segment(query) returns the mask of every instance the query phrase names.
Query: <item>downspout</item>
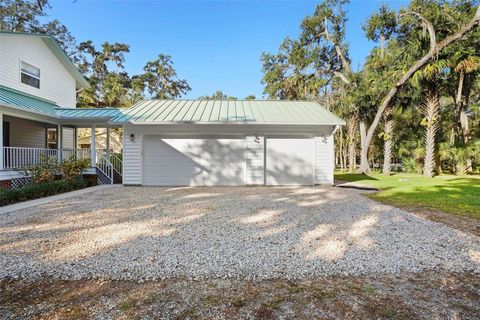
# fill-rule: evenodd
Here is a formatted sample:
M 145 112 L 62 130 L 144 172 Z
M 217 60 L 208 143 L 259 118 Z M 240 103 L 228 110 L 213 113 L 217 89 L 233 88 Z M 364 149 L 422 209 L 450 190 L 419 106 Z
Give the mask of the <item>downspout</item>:
M 340 125 L 336 125 L 333 131 L 332 132 L 332 136 L 340 129 Z

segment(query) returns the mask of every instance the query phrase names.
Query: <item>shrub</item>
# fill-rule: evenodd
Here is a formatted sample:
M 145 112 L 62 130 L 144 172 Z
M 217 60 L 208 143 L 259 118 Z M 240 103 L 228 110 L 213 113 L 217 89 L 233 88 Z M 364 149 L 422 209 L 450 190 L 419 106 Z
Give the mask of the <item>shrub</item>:
M 439 152 L 441 160 L 445 162 L 450 169 L 451 172 L 457 175 L 466 175 L 469 171 L 473 170 L 472 166 L 473 162 L 480 159 L 480 141 L 475 141 L 465 145 L 461 144 L 453 145 L 445 143 L 441 144 Z
M 89 159 L 76 160 L 73 156 L 68 159 L 64 160 L 63 160 L 59 167 L 59 172 L 62 177 L 67 180 L 74 180 L 78 178 L 82 175 L 83 170 L 84 170 L 89 167 L 90 163 Z
M 78 160 L 73 156 L 58 163 L 56 157 L 45 157 L 41 154 L 41 164 L 25 169 L 25 174 L 31 176 L 34 182 L 41 183 L 53 181 L 62 178 L 68 180 L 74 180 L 81 177 L 83 171 L 90 166 L 90 159 L 84 159 Z
M 30 175 L 35 183 L 42 183 L 47 182 L 54 181 L 58 175 L 58 166 L 56 157 L 47 157 L 42 154 L 40 156 L 41 164 L 32 167 L 24 170 L 26 175 Z
M 17 189 L 8 189 L 0 191 L 0 206 L 11 204 L 23 201 L 30 200 L 62 193 L 84 188 L 93 185 L 91 181 L 82 179 L 70 180 L 60 179 L 62 180 L 50 181 L 41 183 Z
M 420 169 L 418 165 L 416 160 L 413 158 L 404 158 L 402 161 L 403 171 L 407 173 L 416 173 L 420 172 Z

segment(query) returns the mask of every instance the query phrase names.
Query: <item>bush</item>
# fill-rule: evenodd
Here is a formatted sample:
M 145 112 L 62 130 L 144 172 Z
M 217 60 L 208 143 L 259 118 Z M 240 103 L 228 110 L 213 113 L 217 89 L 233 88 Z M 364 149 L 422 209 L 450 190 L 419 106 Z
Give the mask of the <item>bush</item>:
M 412 158 L 405 158 L 402 160 L 403 170 L 404 172 L 409 173 L 416 173 L 420 172 L 420 169 L 418 165 L 416 160 Z
M 90 186 L 93 186 L 93 182 L 84 179 L 70 180 L 61 179 L 63 180 L 50 181 L 37 184 L 34 185 L 16 189 L 8 189 L 0 191 L 0 206 L 3 206 L 23 201 L 35 199 L 80 189 Z
M 88 159 L 78 160 L 73 157 L 71 157 L 68 159 L 63 160 L 59 167 L 59 171 L 62 177 L 67 180 L 74 180 L 79 178 L 82 174 L 83 170 L 84 170 L 90 166 L 90 160 Z
M 81 178 L 83 170 L 89 167 L 90 163 L 90 159 L 77 159 L 73 156 L 59 163 L 55 157 L 45 157 L 41 154 L 41 163 L 30 168 L 24 170 L 26 175 L 31 176 L 34 182 L 39 183 L 43 183 L 61 179 L 73 180 Z

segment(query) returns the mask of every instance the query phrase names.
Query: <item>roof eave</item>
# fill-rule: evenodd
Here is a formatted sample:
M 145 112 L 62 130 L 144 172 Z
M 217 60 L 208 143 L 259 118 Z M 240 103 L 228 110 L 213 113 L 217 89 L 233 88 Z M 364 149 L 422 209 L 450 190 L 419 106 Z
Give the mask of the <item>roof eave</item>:
M 0 101 L 0 106 L 10 108 L 14 110 L 30 113 L 37 115 L 44 116 L 42 117 L 47 117 L 55 119 L 59 119 L 59 116 L 57 115 L 52 114 L 44 112 L 42 112 L 26 108 L 19 106 L 14 105 L 3 102 Z
M 168 126 L 175 125 L 202 125 L 200 126 L 209 125 L 258 125 L 293 126 L 335 126 L 339 125 L 344 126 L 346 122 L 314 123 L 288 123 L 256 122 L 230 122 L 226 121 L 206 122 L 166 122 L 144 121 L 109 121 L 109 124 L 120 124 L 143 125 L 164 125 Z

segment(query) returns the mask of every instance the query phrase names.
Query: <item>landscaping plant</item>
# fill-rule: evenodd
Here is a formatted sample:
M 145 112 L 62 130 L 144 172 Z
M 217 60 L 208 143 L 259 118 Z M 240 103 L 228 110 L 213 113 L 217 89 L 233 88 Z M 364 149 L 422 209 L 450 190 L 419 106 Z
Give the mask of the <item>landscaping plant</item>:
M 21 188 L 0 190 L 0 206 L 3 206 L 19 202 L 55 195 L 57 194 L 76 190 L 91 186 L 94 184 L 89 180 L 80 179 L 74 180 L 70 180 L 60 179 L 60 180 L 44 182 Z

